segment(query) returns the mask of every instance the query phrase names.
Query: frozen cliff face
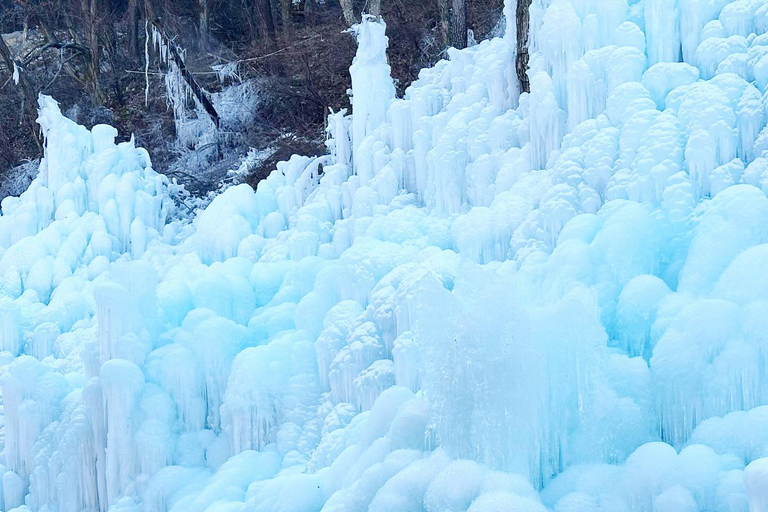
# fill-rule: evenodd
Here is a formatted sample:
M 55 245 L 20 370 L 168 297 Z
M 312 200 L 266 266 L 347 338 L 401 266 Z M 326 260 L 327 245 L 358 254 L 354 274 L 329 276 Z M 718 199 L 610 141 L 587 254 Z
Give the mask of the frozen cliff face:
M 328 156 L 290 158 L 253 190 L 245 185 L 230 188 L 192 218 L 174 210 L 175 186 L 153 171 L 147 153 L 130 143 L 115 144 L 115 129 L 99 125 L 89 131 L 64 118 L 52 98 L 40 97 L 40 120 L 47 146 L 38 177 L 21 196 L 4 199 L 0 219 L 0 380 L 4 410 L 0 509 L 23 511 L 243 512 L 372 511 L 668 512 L 693 511 L 766 512 L 768 408 L 768 133 L 765 129 L 768 76 L 768 3 L 760 0 L 533 1 L 531 8 L 531 93 L 518 93 L 514 33 L 449 55 L 396 99 L 386 59 L 385 24 L 367 16 L 354 31 L 360 48 L 353 64 L 353 112 L 329 115 Z

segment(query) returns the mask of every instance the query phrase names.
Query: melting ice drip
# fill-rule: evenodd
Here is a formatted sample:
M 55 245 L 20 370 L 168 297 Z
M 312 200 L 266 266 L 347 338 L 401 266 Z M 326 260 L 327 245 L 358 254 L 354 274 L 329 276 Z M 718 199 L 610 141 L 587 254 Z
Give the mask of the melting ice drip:
M 54 101 L 42 96 L 40 122 L 47 140 L 40 175 L 21 197 L 4 199 L 0 219 L 0 339 L 5 427 L 0 508 L 41 511 L 394 511 L 739 511 L 764 512 L 767 506 L 768 379 L 765 339 L 768 297 L 768 133 L 766 126 L 768 71 L 768 3 L 761 0 L 605 0 L 533 0 L 531 8 L 531 94 L 518 93 L 513 32 L 459 52 L 422 73 L 401 99 L 395 98 L 386 53 L 385 25 L 368 17 L 354 31 L 360 48 L 352 67 L 354 112 L 329 115 L 327 156 L 283 161 L 255 191 L 245 185 L 231 187 L 192 219 L 172 220 L 174 185 L 153 171 L 147 153 L 128 142 L 115 145 L 116 130 L 102 125 L 87 130 L 62 117 Z

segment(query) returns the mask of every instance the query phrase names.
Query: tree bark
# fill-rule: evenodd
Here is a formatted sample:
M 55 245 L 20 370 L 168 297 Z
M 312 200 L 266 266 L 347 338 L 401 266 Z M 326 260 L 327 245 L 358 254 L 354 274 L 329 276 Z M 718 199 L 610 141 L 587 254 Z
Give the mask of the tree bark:
M 272 12 L 271 0 L 256 0 L 255 5 L 257 17 L 259 24 L 259 28 L 261 37 L 268 39 L 275 48 L 278 46 L 273 13 Z
M 355 15 L 352 0 L 340 0 L 341 5 L 346 23 L 350 26 L 354 25 L 358 23 L 358 21 Z
M 85 20 L 85 30 L 86 44 L 90 50 L 90 54 L 87 65 L 87 75 L 92 97 L 96 104 L 103 104 L 104 98 L 100 84 L 100 62 L 101 50 L 99 42 L 99 0 L 82 0 L 81 6 L 84 20 Z
M 381 0 L 369 0 L 368 5 L 368 14 L 369 14 L 376 17 L 380 16 L 380 10 Z
M 209 7 L 208 0 L 198 0 L 198 29 L 200 40 L 200 45 L 203 50 L 208 50 L 209 21 Z
M 467 47 L 467 9 L 466 0 L 438 0 L 438 5 L 440 16 L 440 23 L 439 27 L 441 37 L 445 46 L 451 46 L 460 49 Z
M 466 0 L 451 0 L 450 31 L 450 42 L 451 46 L 460 49 L 466 48 L 467 44 L 467 7 Z
M 449 30 L 450 18 L 450 9 L 449 0 L 438 0 L 438 6 L 440 18 L 439 27 L 439 32 L 442 43 L 446 47 L 450 46 Z
M 139 50 L 139 27 L 138 23 L 139 19 L 139 15 L 138 0 L 129 0 L 128 5 L 128 20 L 129 42 L 129 55 L 132 60 L 136 60 L 138 58 Z
M 516 70 L 520 85 L 520 92 L 530 92 L 530 84 L 527 72 L 529 60 L 529 17 L 531 0 L 517 0 L 516 19 L 517 52 L 516 65 Z

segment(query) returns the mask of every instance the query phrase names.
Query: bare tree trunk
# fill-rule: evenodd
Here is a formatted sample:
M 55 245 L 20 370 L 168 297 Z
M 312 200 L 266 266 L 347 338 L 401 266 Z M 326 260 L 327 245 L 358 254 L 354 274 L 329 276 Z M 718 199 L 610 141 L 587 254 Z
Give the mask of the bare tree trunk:
M 460 49 L 466 48 L 467 44 L 467 7 L 466 0 L 451 0 L 450 31 L 450 44 L 454 47 Z
M 381 0 L 369 0 L 368 5 L 368 14 L 369 14 L 376 17 L 380 16 L 380 10 Z
M 90 54 L 87 65 L 87 75 L 92 97 L 95 103 L 100 104 L 104 103 L 104 98 L 100 84 L 100 62 L 101 50 L 99 42 L 99 0 L 82 0 L 81 6 L 85 24 L 86 44 L 90 51 Z
M 292 12 L 291 14 L 292 6 L 292 0 L 280 0 L 281 9 L 282 27 L 283 31 L 286 33 L 290 32 L 292 27 Z
M 345 20 L 348 25 L 351 26 L 358 23 L 357 19 L 355 15 L 352 0 L 340 0 L 340 2 Z
M 198 7 L 199 11 L 198 20 L 198 29 L 200 40 L 200 45 L 203 50 L 208 50 L 209 21 L 209 9 L 208 0 L 198 0 Z
M 450 45 L 449 33 L 450 15 L 450 9 L 449 0 L 438 0 L 438 6 L 440 17 L 439 30 L 441 41 L 446 48 Z
M 109 60 L 109 64 L 112 70 L 112 87 L 114 94 L 114 98 L 119 105 L 124 105 L 124 100 L 123 89 L 120 77 L 121 74 L 116 71 L 119 69 L 125 69 L 133 66 L 121 57 L 125 54 L 118 48 L 118 37 L 116 24 L 102 24 L 102 34 L 103 38 L 102 43 L 106 45 L 107 49 L 106 56 Z M 105 15 L 116 18 L 116 14 L 109 0 L 105 0 L 101 10 Z
M 138 27 L 139 15 L 138 0 L 129 0 L 128 7 L 128 12 L 129 18 L 128 22 L 129 40 L 129 55 L 133 61 L 138 58 L 139 48 Z
M 265 38 L 269 39 L 275 49 L 278 45 L 275 28 L 274 17 L 272 11 L 271 0 L 256 0 L 255 4 L 255 8 L 259 24 L 260 31 L 260 35 Z
M 527 71 L 529 60 L 529 52 L 528 48 L 529 38 L 529 16 L 531 0 L 517 0 L 516 19 L 517 52 L 516 67 L 517 75 L 519 80 L 521 92 L 530 92 L 530 84 Z
M 439 26 L 441 38 L 445 46 L 450 46 L 461 49 L 467 47 L 467 9 L 466 0 L 438 0 L 438 5 L 440 16 L 440 24 Z

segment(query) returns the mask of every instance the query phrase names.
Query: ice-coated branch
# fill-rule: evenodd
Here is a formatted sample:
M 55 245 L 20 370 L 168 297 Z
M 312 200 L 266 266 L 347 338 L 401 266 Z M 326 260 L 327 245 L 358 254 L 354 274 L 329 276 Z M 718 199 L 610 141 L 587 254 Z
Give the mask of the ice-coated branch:
M 189 91 L 202 106 L 217 128 L 220 126 L 220 119 L 219 114 L 203 89 L 187 68 L 178 45 L 168 36 L 161 23 L 149 6 L 149 2 L 145 2 L 145 9 L 148 21 L 153 28 L 153 38 L 156 45 L 160 48 L 163 60 L 173 64 L 173 67 L 177 69 L 179 74 L 188 87 Z M 145 59 L 149 56 L 145 52 Z

